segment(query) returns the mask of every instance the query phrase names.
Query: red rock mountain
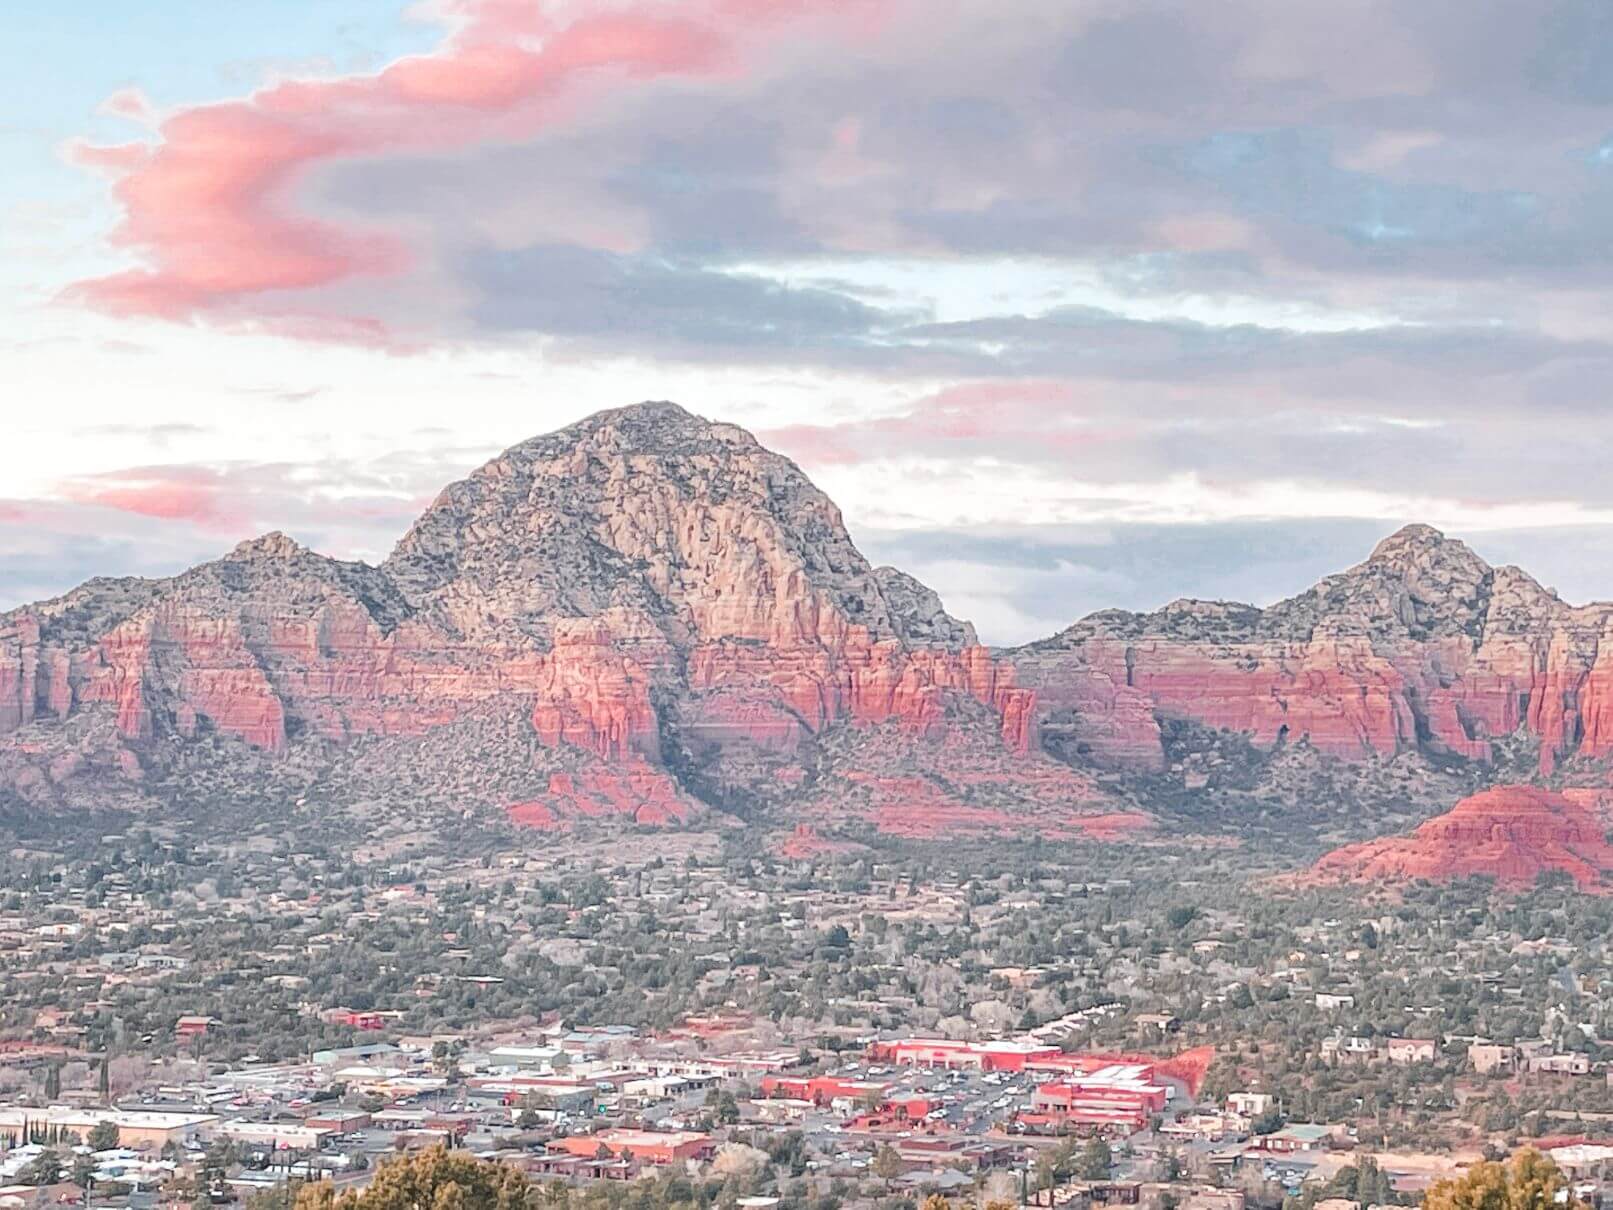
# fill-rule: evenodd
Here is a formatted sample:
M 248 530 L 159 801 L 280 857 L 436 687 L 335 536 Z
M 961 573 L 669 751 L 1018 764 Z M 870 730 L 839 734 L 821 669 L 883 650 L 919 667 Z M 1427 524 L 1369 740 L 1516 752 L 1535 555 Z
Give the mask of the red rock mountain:
M 1541 874 L 1554 871 L 1569 875 L 1583 891 L 1613 891 L 1613 849 L 1594 813 L 1562 794 L 1532 786 L 1499 786 L 1460 801 L 1450 812 L 1425 822 L 1409 835 L 1376 840 L 1335 850 L 1317 862 L 1313 874 L 1322 881 L 1391 882 L 1418 879 L 1441 882 L 1472 876 L 1489 876 L 1505 888 L 1531 887 Z
M 925 587 L 895 569 L 871 567 L 850 540 L 837 509 L 794 465 L 733 426 L 709 423 L 667 403 L 609 412 L 513 448 L 442 494 L 379 568 L 333 561 L 274 534 L 168 581 L 93 581 L 65 596 L 0 617 L 0 781 L 32 805 L 104 803 L 107 780 L 157 799 L 205 749 L 208 769 L 241 762 L 299 770 L 303 784 L 328 793 L 453 796 L 505 806 L 518 821 L 545 826 L 573 816 L 625 815 L 650 824 L 678 821 L 710 802 L 738 811 L 787 793 L 799 814 L 859 815 L 891 831 L 983 827 L 1136 828 L 1145 817 L 1111 810 L 1087 778 L 1041 753 L 1035 739 L 1032 696 Z
M 1492 568 L 1463 544 L 1416 524 L 1385 539 L 1365 562 L 1264 610 L 1245 605 L 1184 600 L 1145 615 L 1111 611 L 1094 614 L 1053 638 L 1008 653 L 1020 686 L 1037 693 L 1037 716 L 1046 738 L 1109 766 L 1156 769 L 1164 762 L 1157 719 L 1174 717 L 1245 734 L 1262 747 L 1305 740 L 1318 751 L 1353 761 L 1419 750 L 1487 765 L 1495 756 L 1494 741 L 1520 731 L 1538 741 L 1541 770 L 1548 773 L 1566 757 L 1599 758 L 1613 753 L 1613 605 L 1570 606 L 1515 567 Z
M 1613 606 L 1570 607 L 1515 568 L 1490 568 L 1464 545 L 1417 525 L 1386 539 L 1366 562 L 1270 608 L 1181 600 L 1149 615 L 1101 612 L 1038 644 L 992 653 L 922 585 L 895 569 L 872 567 L 853 544 L 834 505 L 793 465 L 740 430 L 659 402 L 605 413 L 515 447 L 444 491 L 379 567 L 335 561 L 273 534 L 169 580 L 93 580 L 62 597 L 0 615 L 0 798 L 33 810 L 237 802 L 270 810 L 279 800 L 501 810 L 535 827 L 596 815 L 671 824 L 710 807 L 788 825 L 854 822 L 912 836 L 999 829 L 1120 836 L 1145 826 L 1148 787 L 1183 775 L 1169 766 L 1164 731 L 1181 720 L 1245 737 L 1260 749 L 1305 750 L 1369 767 L 1406 753 L 1484 769 L 1505 736 L 1537 741 L 1542 767 L 1613 754 Z

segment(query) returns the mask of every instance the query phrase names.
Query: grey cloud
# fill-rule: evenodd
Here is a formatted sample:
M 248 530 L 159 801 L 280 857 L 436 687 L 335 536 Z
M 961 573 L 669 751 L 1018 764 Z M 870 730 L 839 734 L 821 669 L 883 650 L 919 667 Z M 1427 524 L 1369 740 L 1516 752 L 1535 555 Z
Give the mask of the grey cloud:
M 651 255 L 626 256 L 574 246 L 547 245 L 507 252 L 471 254 L 465 272 L 478 290 L 477 322 L 493 329 L 526 331 L 596 340 L 608 338 L 636 351 L 674 349 L 700 358 L 771 349 L 776 356 L 805 355 L 816 361 L 827 355 L 861 358 L 879 355 L 879 335 L 902 318 L 826 288 L 792 288 L 761 277 L 715 270 L 690 262 Z
M 625 91 L 604 109 L 515 145 L 468 148 L 448 161 L 362 162 L 323 176 L 320 199 L 428 232 L 441 288 L 376 292 L 374 312 L 411 329 L 467 341 L 545 338 L 545 352 L 874 373 L 920 397 L 938 382 L 1054 384 L 1047 399 L 956 416 L 918 403 L 909 416 L 802 434 L 801 457 L 811 467 L 813 441 L 844 462 L 909 452 L 944 460 L 987 456 L 1100 484 L 1190 473 L 1224 484 L 1271 479 L 1469 500 L 1609 502 L 1606 383 L 1613 380 L 1613 330 L 1601 302 L 1613 280 L 1613 160 L 1599 155 L 1613 131 L 1606 6 L 1593 0 L 1341 0 L 1327 5 L 1255 0 L 1196 6 L 1156 0 L 1017 7 L 966 1 L 900 19 L 847 55 L 789 48 L 718 81 L 651 83 Z M 1403 325 L 1322 334 L 1283 326 L 1143 322 L 1084 306 L 941 323 L 900 311 L 898 296 L 830 280 L 847 258 L 933 260 L 938 268 L 999 254 L 1058 264 L 1167 305 L 1200 298 L 1260 301 L 1262 317 L 1292 304 L 1403 318 Z M 823 281 L 786 288 L 744 267 L 825 257 Z
M 467 339 L 508 334 L 517 306 L 488 305 L 466 317 L 407 312 L 457 297 L 463 274 L 484 286 L 496 248 L 631 247 L 691 270 L 849 248 L 871 255 L 1075 257 L 1113 266 L 1112 273 L 1168 272 L 1135 285 L 1187 293 L 1242 289 L 1281 299 L 1332 293 L 1409 307 L 1460 279 L 1468 318 L 1514 314 L 1521 282 L 1545 288 L 1605 285 L 1612 265 L 1605 236 L 1613 179 L 1592 162 L 1613 121 L 1594 93 L 1597 8 L 1568 0 L 1430 0 L 1418 5 L 1355 0 L 1324 6 L 1247 0 L 1198 7 L 1141 1 L 1022 9 L 1006 22 L 997 6 L 966 2 L 900 21 L 853 55 L 788 55 L 722 82 L 646 84 L 575 127 L 552 128 L 519 145 L 466 149 L 448 161 L 409 159 L 355 163 L 322 175 L 325 203 L 434 230 L 446 289 L 378 296 L 376 310 Z M 1217 250 L 1170 247 L 1165 227 L 1230 217 L 1248 219 L 1255 237 Z M 792 303 L 784 325 L 820 327 Z M 1566 98 L 1546 85 L 1583 76 Z
M 1605 364 L 1613 359 L 1613 346 L 1591 341 L 1569 342 L 1526 331 L 1479 325 L 1396 325 L 1339 331 L 1304 331 L 1251 324 L 1219 326 L 1181 320 L 1139 321 L 1093 307 L 1065 306 L 1037 315 L 1019 315 L 909 327 L 898 334 L 906 341 L 994 362 L 1002 374 L 1098 373 L 1170 380 L 1217 371 L 1237 372 L 1329 366 L 1362 359 L 1442 368 L 1467 375 L 1523 372 L 1564 359 L 1590 360 Z
M 1563 0 L 1550 6 L 1540 24 L 1540 42 L 1526 61 L 1527 78 L 1543 94 L 1581 104 L 1604 106 L 1613 104 L 1613 9 L 1599 0 Z

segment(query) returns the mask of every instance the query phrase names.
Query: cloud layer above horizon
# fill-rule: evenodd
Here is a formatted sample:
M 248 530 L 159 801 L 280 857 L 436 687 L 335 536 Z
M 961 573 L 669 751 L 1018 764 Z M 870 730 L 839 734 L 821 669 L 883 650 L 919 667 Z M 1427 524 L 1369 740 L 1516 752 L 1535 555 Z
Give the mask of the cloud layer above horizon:
M 622 0 L 611 2 L 341 0 L 412 49 L 353 50 L 354 12 L 306 56 L 206 90 L 139 56 L 84 81 L 82 126 L 50 127 L 72 180 L 12 183 L 5 198 L 13 294 L 5 343 L 24 407 L 0 466 L 0 605 L 59 590 L 88 572 L 164 572 L 272 526 L 343 556 L 381 555 L 438 487 L 503 446 L 601 407 L 657 396 L 748 425 L 825 485 L 873 554 L 902 554 L 991 640 L 1025 640 L 1103 604 L 1148 605 L 1180 592 L 1270 599 L 1363 555 L 1372 538 L 1404 520 L 1427 520 L 1526 563 L 1568 592 L 1613 594 L 1594 561 L 1613 531 L 1605 384 L 1613 380 L 1613 10 L 1595 0 L 1175 4 L 1125 0 L 1015 6 L 899 0 Z M 112 48 L 121 22 L 162 20 L 107 8 Z

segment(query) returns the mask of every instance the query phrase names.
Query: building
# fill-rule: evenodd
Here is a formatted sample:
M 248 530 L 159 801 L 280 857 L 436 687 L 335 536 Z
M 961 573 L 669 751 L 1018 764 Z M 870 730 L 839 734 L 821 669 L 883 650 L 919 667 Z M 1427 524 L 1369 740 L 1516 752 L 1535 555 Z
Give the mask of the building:
M 874 1062 L 888 1062 L 900 1065 L 959 1070 L 1022 1072 L 1033 1060 L 1051 1058 L 1062 1053 L 1057 1046 L 1007 1041 L 972 1043 L 940 1039 L 907 1039 L 877 1042 L 869 1048 L 868 1057 Z
M 1205 1111 L 1194 1111 L 1183 1114 L 1171 1121 L 1164 1122 L 1160 1127 L 1161 1135 L 1174 1140 L 1189 1142 L 1195 1140 L 1215 1140 L 1243 1132 L 1246 1128 L 1244 1119 L 1235 1114 Z
M 981 1171 L 1011 1165 L 1019 1149 L 1011 1145 L 990 1140 L 952 1136 L 948 1137 L 915 1137 L 898 1140 L 892 1145 L 905 1166 L 911 1169 L 927 1169 L 947 1168 L 968 1171 Z
M 380 1060 L 394 1060 L 403 1057 L 399 1047 L 388 1043 L 371 1043 L 354 1046 L 316 1050 L 310 1058 L 318 1066 L 343 1066 L 368 1063 Z
M 1335 1128 L 1327 1125 L 1317 1124 L 1292 1124 L 1257 1140 L 1260 1150 L 1275 1153 L 1289 1153 L 1319 1149 L 1335 1134 Z
M 513 1066 L 519 1068 L 551 1068 L 555 1060 L 562 1052 L 557 1046 L 497 1046 L 488 1052 L 489 1061 L 500 1066 Z
M 211 1131 L 214 1137 L 248 1145 L 262 1146 L 278 1150 L 317 1150 L 323 1146 L 333 1131 L 306 1124 L 296 1124 L 231 1120 L 220 1124 Z
M 641 1163 L 666 1164 L 688 1160 L 705 1160 L 715 1152 L 715 1144 L 709 1135 L 695 1132 L 663 1132 L 623 1129 L 610 1129 L 591 1135 L 572 1136 L 555 1139 L 548 1144 L 549 1152 L 566 1154 L 580 1158 L 592 1158 L 600 1155 L 602 1149 L 617 1159 L 630 1159 Z
M 1474 1043 L 1468 1046 L 1467 1055 L 1469 1063 L 1477 1074 L 1487 1074 L 1512 1071 L 1516 1064 L 1516 1048 L 1510 1045 L 1491 1043 Z
M 718 1082 L 715 1076 L 695 1076 L 667 1075 L 663 1076 L 648 1076 L 623 1082 L 620 1089 L 621 1104 L 630 1107 L 645 1107 L 717 1086 Z
M 1143 1128 L 1154 1114 L 1165 1109 L 1169 1094 L 1165 1087 L 1152 1082 L 1152 1069 L 1141 1064 L 1116 1064 L 1082 1075 L 1075 1075 L 1038 1085 L 1032 1097 L 1032 1113 L 1053 1115 L 1062 1125 L 1135 1130 Z
M 381 1013 L 372 1011 L 363 1011 L 340 1007 L 321 1012 L 321 1018 L 328 1023 L 340 1026 L 346 1026 L 359 1031 L 378 1031 L 385 1027 L 385 1018 Z
M 215 1018 L 199 1015 L 188 1015 L 180 1017 L 176 1023 L 175 1032 L 178 1038 L 187 1039 L 206 1035 L 210 1029 L 220 1024 Z
M 1386 1043 L 1385 1049 L 1388 1060 L 1392 1063 L 1403 1065 L 1434 1061 L 1438 1053 L 1437 1043 L 1431 1039 L 1390 1038 Z
M 821 1106 L 844 1100 L 854 1102 L 862 1100 L 883 1100 L 891 1086 L 887 1083 L 831 1076 L 798 1077 L 780 1076 L 766 1076 L 760 1083 L 761 1095 L 765 1098 L 778 1098 L 804 1101 Z
M 1248 1119 L 1259 1118 L 1271 1110 L 1276 1102 L 1273 1094 L 1245 1091 L 1240 1091 L 1229 1094 L 1226 1101 L 1226 1108 L 1229 1113 Z
M 1588 1074 L 1590 1067 L 1590 1061 L 1587 1055 L 1574 1053 L 1536 1055 L 1528 1059 L 1526 1069 L 1529 1073 L 1557 1074 L 1578 1076 Z
M 601 1159 L 593 1155 L 582 1157 L 563 1150 L 557 1150 L 528 1157 L 523 1163 L 530 1173 L 571 1179 L 584 1178 L 595 1180 L 609 1180 L 626 1181 L 635 1178 L 637 1166 L 626 1160 L 613 1158 Z
M 557 1077 L 509 1076 L 505 1077 L 472 1077 L 466 1081 L 466 1092 L 472 1100 L 484 1102 L 495 1101 L 508 1106 L 527 1107 L 571 1113 L 592 1111 L 598 1103 L 601 1091 L 595 1084 Z
M 118 1129 L 118 1146 L 134 1150 L 159 1150 L 171 1144 L 182 1147 L 204 1138 L 219 1120 L 215 1115 L 146 1111 L 82 1110 L 54 1107 L 50 1108 L 0 1108 L 0 1135 L 20 1136 L 25 1127 L 55 1129 L 84 1139 L 101 1122 L 111 1121 Z
M 1361 1036 L 1336 1036 L 1323 1039 L 1318 1052 L 1324 1061 L 1334 1064 L 1345 1062 L 1365 1063 L 1374 1060 L 1380 1052 L 1377 1044 L 1372 1038 Z
M 808 1112 L 814 1108 L 809 1101 L 790 1099 L 764 1099 L 752 1102 L 752 1111 L 758 1120 L 775 1124 L 799 1122 L 804 1120 Z
M 1138 1014 L 1134 1020 L 1137 1027 L 1145 1033 L 1161 1035 L 1178 1032 L 1181 1027 L 1180 1019 L 1174 1015 L 1162 1013 Z
M 371 1114 L 355 1110 L 348 1111 L 335 1110 L 310 1116 L 304 1119 L 304 1125 L 314 1129 L 325 1130 L 338 1134 L 347 1134 L 366 1129 L 372 1124 Z

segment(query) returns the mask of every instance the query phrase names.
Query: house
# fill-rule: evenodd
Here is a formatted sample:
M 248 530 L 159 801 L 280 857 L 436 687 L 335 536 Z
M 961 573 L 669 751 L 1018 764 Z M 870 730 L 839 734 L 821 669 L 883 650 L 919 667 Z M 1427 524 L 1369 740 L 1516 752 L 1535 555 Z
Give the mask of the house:
M 1183 1113 L 1175 1120 L 1162 1123 L 1159 1132 L 1164 1137 L 1183 1141 L 1220 1139 L 1243 1131 L 1245 1120 L 1234 1114 L 1204 1111 Z
M 385 1027 L 385 1018 L 381 1013 L 373 1011 L 362 1011 L 344 1007 L 339 1007 L 324 1011 L 320 1015 L 322 1020 L 331 1024 L 348 1027 L 358 1031 L 378 1031 Z
M 1531 1073 L 1574 1075 L 1586 1075 L 1590 1069 L 1590 1062 L 1587 1055 L 1575 1053 L 1537 1055 L 1527 1060 L 1526 1070 Z
M 1324 1061 L 1335 1064 L 1342 1062 L 1370 1062 L 1378 1056 L 1379 1050 L 1374 1039 L 1361 1036 L 1334 1036 L 1323 1040 L 1319 1049 L 1320 1056 Z
M 1354 1007 L 1354 994 L 1340 993 L 1331 993 L 1317 992 L 1314 998 L 1315 1006 L 1325 1011 L 1334 1011 Z
M 1407 1065 L 1423 1062 L 1433 1062 L 1437 1056 L 1437 1046 L 1434 1040 L 1425 1039 L 1392 1038 L 1387 1041 L 1385 1049 L 1389 1061 L 1396 1064 Z
M 1516 1063 L 1516 1048 L 1505 1044 L 1475 1042 L 1469 1045 L 1467 1052 L 1468 1062 L 1476 1073 L 1483 1074 L 1512 1071 Z
M 175 1033 L 178 1038 L 187 1039 L 206 1035 L 210 1029 L 223 1023 L 209 1016 L 195 1015 L 187 1015 L 179 1017 L 175 1027 Z
M 1322 1147 L 1335 1133 L 1335 1127 L 1322 1124 L 1291 1124 L 1258 1140 L 1261 1149 L 1269 1152 L 1284 1153 L 1315 1150 Z
M 1226 1101 L 1226 1108 L 1228 1112 L 1243 1118 L 1252 1119 L 1261 1117 L 1272 1109 L 1275 1099 L 1273 1094 L 1244 1091 L 1229 1094 Z
M 138 969 L 185 970 L 189 964 L 188 959 L 164 953 L 145 953 L 137 955 L 134 964 Z
M 1162 1013 L 1138 1014 L 1134 1021 L 1141 1032 L 1163 1035 L 1179 1031 L 1181 1027 L 1181 1021 L 1176 1016 Z

